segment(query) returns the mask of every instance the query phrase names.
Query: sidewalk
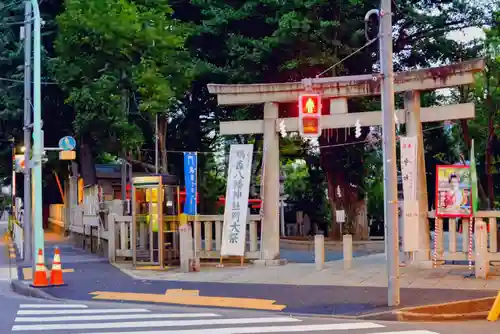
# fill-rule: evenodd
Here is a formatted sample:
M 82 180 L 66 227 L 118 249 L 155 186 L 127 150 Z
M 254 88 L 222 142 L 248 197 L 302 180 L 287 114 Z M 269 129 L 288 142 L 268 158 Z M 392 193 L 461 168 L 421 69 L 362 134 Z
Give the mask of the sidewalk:
M 17 279 L 17 273 L 15 263 L 15 254 L 9 250 L 10 243 L 6 235 L 7 227 L 6 222 L 0 221 L 0 283 L 7 282 Z
M 316 272 L 314 264 L 296 263 L 278 267 L 258 267 L 204 268 L 198 273 L 181 273 L 176 270 L 161 271 L 145 270 L 135 270 L 128 264 L 110 265 L 106 259 L 83 251 L 66 244 L 60 244 L 63 268 L 67 271 L 63 277 L 68 286 L 46 288 L 42 290 L 57 298 L 84 300 L 94 299 L 165 303 L 202 306 L 221 306 L 276 310 L 292 313 L 347 315 L 351 316 L 390 310 L 386 307 L 387 295 L 387 285 L 384 254 L 370 255 L 354 259 L 353 269 L 344 271 L 342 261 L 328 262 L 324 270 Z M 414 306 L 460 300 L 494 296 L 500 288 L 500 280 L 496 277 L 488 281 L 462 278 L 468 272 L 467 268 L 423 270 L 418 270 L 411 268 L 401 268 L 401 307 Z M 46 248 L 46 258 L 51 260 L 55 244 L 48 244 Z M 24 272 L 20 267 L 20 280 Z

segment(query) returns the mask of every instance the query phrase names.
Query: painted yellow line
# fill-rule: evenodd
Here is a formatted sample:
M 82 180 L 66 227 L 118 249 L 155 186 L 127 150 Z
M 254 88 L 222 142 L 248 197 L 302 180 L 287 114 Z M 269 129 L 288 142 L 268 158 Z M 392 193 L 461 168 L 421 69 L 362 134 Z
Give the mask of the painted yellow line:
M 168 289 L 165 295 L 168 296 L 182 295 L 183 296 L 199 296 L 199 290 L 192 290 L 174 289 Z
M 491 309 L 488 314 L 487 320 L 493 322 L 498 320 L 500 313 L 500 293 L 499 293 L 496 298 L 493 304 Z
M 276 311 L 280 311 L 286 308 L 286 305 L 275 304 L 275 300 L 247 298 L 221 297 L 217 297 L 199 296 L 199 290 L 174 290 L 167 290 L 166 294 L 152 294 L 132 293 L 112 292 L 98 291 L 89 293 L 94 296 L 93 299 L 106 300 L 134 301 L 141 302 L 159 303 L 183 305 L 198 306 L 224 307 L 229 308 L 237 308 Z
M 31 280 L 33 276 L 32 273 L 32 268 L 24 268 L 22 269 L 23 275 L 23 280 Z M 67 268 L 69 269 L 63 269 L 62 272 L 65 273 L 73 273 L 75 269 L 71 269 Z M 49 269 L 45 267 L 45 271 L 50 274 L 50 270 Z
M 160 266 L 138 266 L 133 269 L 135 270 L 158 270 L 158 271 L 162 270 Z M 163 270 L 169 270 L 170 268 L 171 267 L 165 266 Z

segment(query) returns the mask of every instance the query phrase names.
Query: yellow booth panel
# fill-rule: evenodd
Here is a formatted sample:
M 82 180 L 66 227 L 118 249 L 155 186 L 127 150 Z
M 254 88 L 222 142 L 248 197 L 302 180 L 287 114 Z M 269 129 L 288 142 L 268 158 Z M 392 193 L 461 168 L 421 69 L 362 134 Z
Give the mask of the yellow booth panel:
M 146 189 L 146 201 L 149 202 L 150 202 L 151 199 L 151 202 L 156 203 L 158 202 L 158 189 L 156 188 L 149 188 L 151 189 Z
M 150 217 L 151 222 L 152 226 L 152 228 L 151 226 L 153 232 L 158 232 L 159 230 L 158 219 L 158 215 L 156 214 L 151 214 Z
M 153 202 L 150 207 L 150 223 L 152 224 L 152 228 L 151 226 L 153 232 L 158 232 L 159 228 L 158 221 L 158 213 L 157 215 L 158 209 L 158 204 Z M 154 194 L 153 192 L 153 196 L 154 198 Z

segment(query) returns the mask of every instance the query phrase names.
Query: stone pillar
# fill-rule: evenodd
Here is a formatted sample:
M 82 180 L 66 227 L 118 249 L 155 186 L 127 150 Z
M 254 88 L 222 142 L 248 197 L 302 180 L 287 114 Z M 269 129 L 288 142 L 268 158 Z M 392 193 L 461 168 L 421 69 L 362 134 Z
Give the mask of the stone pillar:
M 190 225 L 188 222 L 188 218 L 186 214 L 181 214 L 180 217 L 179 231 L 180 249 L 180 262 L 181 272 L 187 273 L 191 271 L 191 267 L 192 261 L 194 257 L 193 244 L 192 230 Z
M 264 146 L 265 150 L 264 163 L 264 176 L 263 189 L 260 190 L 264 192 L 264 201 L 263 205 L 264 214 L 262 226 L 262 250 L 263 260 L 273 260 L 279 258 L 279 240 L 280 232 L 279 209 L 279 191 L 280 187 L 279 182 L 279 137 L 276 128 L 276 121 L 278 117 L 278 103 L 265 103 L 264 108 Z
M 475 218 L 475 277 L 478 278 L 486 279 L 488 275 L 489 269 L 488 239 L 487 225 L 482 218 Z
M 352 239 L 352 235 L 346 234 L 344 235 L 343 236 L 343 251 L 344 269 L 351 269 L 352 265 L 353 253 Z
M 325 258 L 324 241 L 324 235 L 318 234 L 316 235 L 315 236 L 314 242 L 315 252 L 315 261 L 316 269 L 321 271 L 324 267 Z
M 428 201 L 426 177 L 425 162 L 425 153 L 423 143 L 423 135 L 420 114 L 420 92 L 416 91 L 406 92 L 405 98 L 406 122 L 406 128 L 407 136 L 413 136 L 417 137 L 417 180 L 416 184 L 417 192 L 417 197 L 419 204 L 419 250 L 416 254 L 416 261 L 426 261 L 430 259 L 430 232 L 428 220 Z

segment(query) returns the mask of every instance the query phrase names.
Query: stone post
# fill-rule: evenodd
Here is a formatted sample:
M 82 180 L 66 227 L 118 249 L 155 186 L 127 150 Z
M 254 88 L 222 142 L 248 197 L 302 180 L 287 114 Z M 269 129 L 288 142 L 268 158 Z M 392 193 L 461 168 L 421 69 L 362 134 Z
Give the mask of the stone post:
M 325 258 L 324 245 L 324 235 L 318 234 L 316 235 L 315 236 L 314 242 L 315 250 L 315 259 L 316 269 L 321 271 L 324 267 Z
M 346 234 L 344 235 L 343 236 L 343 253 L 344 265 L 344 269 L 350 269 L 352 266 L 353 253 L 352 244 L 352 235 Z
M 486 279 L 488 275 L 489 269 L 489 264 L 488 251 L 487 247 L 488 239 L 487 225 L 482 218 L 475 218 L 475 274 L 476 278 Z

